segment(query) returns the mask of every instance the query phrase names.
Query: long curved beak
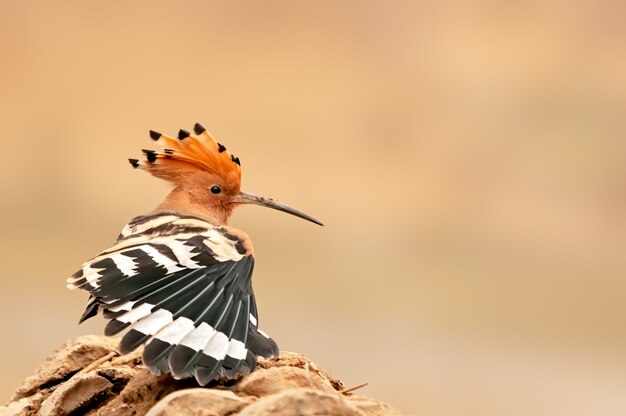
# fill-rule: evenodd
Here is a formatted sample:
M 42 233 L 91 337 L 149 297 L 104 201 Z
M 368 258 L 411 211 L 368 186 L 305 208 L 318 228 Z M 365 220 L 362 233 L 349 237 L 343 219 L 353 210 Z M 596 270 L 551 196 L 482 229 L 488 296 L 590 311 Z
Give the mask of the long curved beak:
M 255 194 L 244 192 L 240 192 L 239 194 L 231 198 L 231 201 L 235 203 L 249 204 L 253 204 L 275 209 L 280 211 L 285 212 L 322 226 L 324 225 L 319 221 L 305 213 L 280 202 L 273 199 L 255 195 Z

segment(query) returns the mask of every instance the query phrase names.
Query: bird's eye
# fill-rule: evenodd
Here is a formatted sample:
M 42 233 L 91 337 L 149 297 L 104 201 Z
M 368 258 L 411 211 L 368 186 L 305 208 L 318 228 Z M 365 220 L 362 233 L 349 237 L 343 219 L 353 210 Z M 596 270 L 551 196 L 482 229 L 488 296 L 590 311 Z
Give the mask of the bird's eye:
M 215 185 L 210 188 L 211 193 L 216 194 L 217 194 L 221 193 L 222 189 L 219 186 Z

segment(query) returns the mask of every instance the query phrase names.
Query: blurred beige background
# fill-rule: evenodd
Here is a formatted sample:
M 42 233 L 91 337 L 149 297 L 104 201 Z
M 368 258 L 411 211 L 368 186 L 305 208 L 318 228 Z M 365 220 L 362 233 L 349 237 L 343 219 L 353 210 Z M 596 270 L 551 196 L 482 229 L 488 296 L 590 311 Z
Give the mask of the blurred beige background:
M 64 281 L 87 259 L 108 246 L 128 219 L 152 209 L 166 193 L 167 185 L 129 167 L 126 159 L 151 146 L 147 129 L 173 134 L 199 120 L 243 161 L 243 189 L 278 198 L 325 221 L 324 229 L 289 216 L 255 207 L 240 208 L 230 223 L 252 235 L 257 255 L 255 283 L 263 327 L 287 350 L 303 352 L 350 385 L 370 382 L 361 392 L 392 404 L 404 413 L 420 415 L 617 415 L 626 413 L 626 12 L 615 2 L 459 2 L 154 2 L 16 2 L 0 0 L 0 123 L 2 135 L 0 315 L 3 323 L 0 392 L 2 402 L 54 347 L 72 336 L 103 331 L 102 318 L 77 326 L 87 295 L 65 290 Z

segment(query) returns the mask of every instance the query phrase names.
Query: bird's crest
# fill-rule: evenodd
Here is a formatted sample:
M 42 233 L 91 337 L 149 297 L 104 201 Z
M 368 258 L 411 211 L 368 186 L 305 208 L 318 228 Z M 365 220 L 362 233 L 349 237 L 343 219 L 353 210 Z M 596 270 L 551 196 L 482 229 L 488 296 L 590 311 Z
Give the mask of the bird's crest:
M 144 160 L 128 159 L 134 168 L 144 169 L 154 176 L 171 182 L 175 184 L 185 180 L 185 178 L 203 171 L 218 175 L 233 188 L 239 189 L 241 174 L 240 159 L 226 151 L 226 147 L 216 141 L 206 129 L 197 122 L 194 126 L 194 134 L 181 129 L 176 139 L 154 131 L 150 130 L 150 137 L 162 147 L 162 151 L 144 150 Z

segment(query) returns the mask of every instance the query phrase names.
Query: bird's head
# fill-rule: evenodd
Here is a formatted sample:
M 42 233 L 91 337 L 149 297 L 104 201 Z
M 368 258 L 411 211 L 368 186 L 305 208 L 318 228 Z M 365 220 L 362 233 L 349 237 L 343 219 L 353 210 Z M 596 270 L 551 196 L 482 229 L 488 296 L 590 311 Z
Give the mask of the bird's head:
M 259 196 L 241 191 L 241 161 L 227 151 L 226 147 L 216 141 L 203 126 L 197 123 L 194 127 L 194 135 L 184 130 L 180 130 L 177 138 L 170 137 L 154 131 L 150 131 L 150 137 L 162 147 L 162 151 L 144 150 L 144 159 L 128 159 L 134 168 L 146 170 L 154 176 L 168 181 L 174 185 L 174 189 L 160 207 L 164 209 L 171 209 L 191 214 L 201 214 L 220 223 L 225 224 L 234 207 L 243 204 L 253 204 L 271 208 L 288 213 L 323 226 L 323 224 L 309 215 L 273 199 Z

